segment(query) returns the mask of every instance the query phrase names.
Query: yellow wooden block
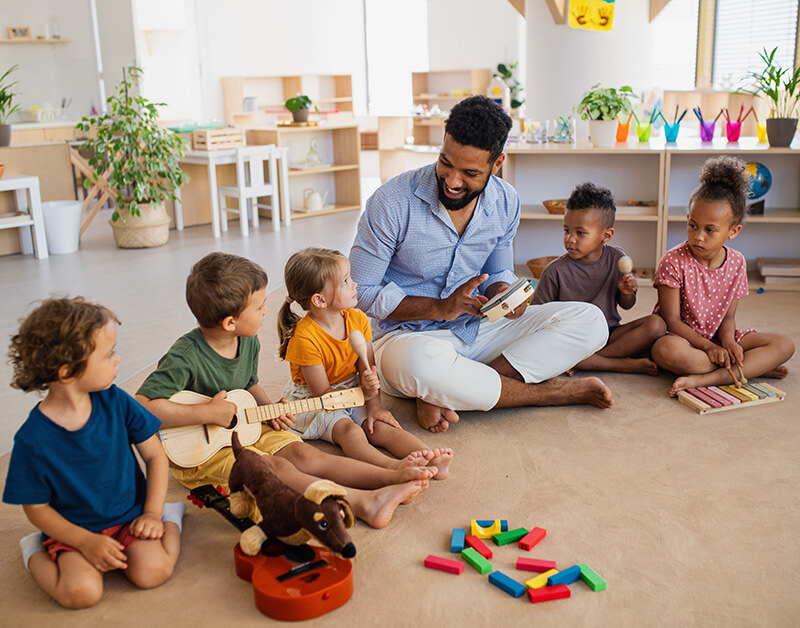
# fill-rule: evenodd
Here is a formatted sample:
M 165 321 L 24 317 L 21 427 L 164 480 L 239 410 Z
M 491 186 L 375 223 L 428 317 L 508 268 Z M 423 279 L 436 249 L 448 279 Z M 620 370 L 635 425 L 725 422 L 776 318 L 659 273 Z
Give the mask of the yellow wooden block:
M 493 536 L 502 532 L 502 527 L 501 520 L 495 520 L 491 526 L 485 528 L 478 525 L 477 520 L 472 519 L 471 522 L 471 535 L 481 539 L 491 539 Z
M 526 588 L 533 589 L 544 588 L 547 584 L 548 578 L 559 572 L 555 569 L 551 569 L 525 582 Z

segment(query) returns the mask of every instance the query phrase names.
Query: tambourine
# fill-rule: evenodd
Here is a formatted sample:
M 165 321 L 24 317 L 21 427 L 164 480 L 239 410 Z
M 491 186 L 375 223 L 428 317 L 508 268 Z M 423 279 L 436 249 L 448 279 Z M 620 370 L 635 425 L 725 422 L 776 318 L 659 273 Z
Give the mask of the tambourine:
M 520 278 L 505 290 L 498 293 L 480 308 L 480 312 L 489 322 L 493 322 L 505 316 L 510 313 L 520 305 L 530 299 L 533 295 L 534 289 L 529 280 L 524 278 Z

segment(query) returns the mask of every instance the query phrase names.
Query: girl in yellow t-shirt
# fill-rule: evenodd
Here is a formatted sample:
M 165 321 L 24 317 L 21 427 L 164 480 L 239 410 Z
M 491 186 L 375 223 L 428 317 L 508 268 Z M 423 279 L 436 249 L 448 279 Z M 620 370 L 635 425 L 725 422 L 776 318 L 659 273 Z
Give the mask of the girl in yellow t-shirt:
M 285 270 L 285 284 L 289 295 L 278 314 L 279 356 L 290 362 L 292 381 L 288 383 L 284 395 L 290 400 L 321 396 L 334 389 L 349 388 L 360 384 L 364 393 L 365 406 L 351 410 L 315 411 L 295 415 L 297 422 L 289 428 L 306 440 L 322 439 L 338 445 L 347 456 L 386 468 L 428 465 L 435 479 L 447 478 L 453 453 L 449 448 L 429 449 L 419 438 L 403 429 L 390 412 L 380 405 L 379 384 L 371 340 L 371 327 L 365 314 L 356 308 L 357 286 L 350 276 L 349 260 L 338 251 L 315 248 L 307 248 L 293 254 L 288 261 Z M 350 345 L 348 338 L 353 330 L 361 331 L 366 339 L 368 364 L 362 362 Z M 291 310 L 293 300 L 308 313 L 302 318 Z M 397 458 L 392 458 L 375 448 L 380 446 Z

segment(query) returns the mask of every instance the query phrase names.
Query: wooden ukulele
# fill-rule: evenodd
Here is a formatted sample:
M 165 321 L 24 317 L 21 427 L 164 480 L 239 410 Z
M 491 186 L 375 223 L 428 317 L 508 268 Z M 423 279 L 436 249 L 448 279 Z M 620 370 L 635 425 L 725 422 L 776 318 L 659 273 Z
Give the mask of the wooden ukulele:
M 256 607 L 267 616 L 284 621 L 299 621 L 319 616 L 343 605 L 351 598 L 353 591 L 352 564 L 350 560 L 338 557 L 326 548 L 311 545 L 289 546 L 268 539 L 262 546 L 261 552 L 253 556 L 246 555 L 237 543 L 234 549 L 235 570 L 239 578 L 252 583 Z M 248 519 L 240 519 L 232 515 L 228 498 L 209 484 L 191 490 L 189 499 L 197 505 L 215 509 L 242 532 L 254 524 Z
M 231 445 L 231 434 L 236 431 L 243 446 L 248 446 L 257 441 L 261 434 L 261 423 L 278 418 L 286 414 L 299 414 L 310 411 L 347 409 L 364 405 L 363 393 L 360 386 L 348 389 L 336 390 L 319 397 L 259 406 L 251 393 L 241 389 L 228 391 L 226 400 L 236 404 L 237 410 L 232 425 L 226 428 L 215 425 L 194 425 L 162 429 L 160 435 L 163 446 L 170 461 L 179 467 L 194 467 L 206 461 L 222 448 Z M 170 397 L 170 401 L 182 404 L 193 405 L 210 402 L 211 398 L 191 391 L 179 391 Z

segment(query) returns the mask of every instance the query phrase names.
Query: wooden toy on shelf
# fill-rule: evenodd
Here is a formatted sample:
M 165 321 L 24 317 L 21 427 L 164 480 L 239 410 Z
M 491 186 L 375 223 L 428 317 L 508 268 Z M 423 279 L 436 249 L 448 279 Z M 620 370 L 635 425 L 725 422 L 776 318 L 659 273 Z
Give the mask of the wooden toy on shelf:
M 730 385 L 693 388 L 677 392 L 677 396 L 680 401 L 700 414 L 704 414 L 740 408 L 748 408 L 770 403 L 784 401 L 786 393 L 768 384 L 763 383 L 757 384 L 749 383 L 741 386 Z

